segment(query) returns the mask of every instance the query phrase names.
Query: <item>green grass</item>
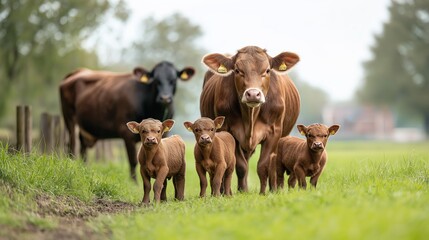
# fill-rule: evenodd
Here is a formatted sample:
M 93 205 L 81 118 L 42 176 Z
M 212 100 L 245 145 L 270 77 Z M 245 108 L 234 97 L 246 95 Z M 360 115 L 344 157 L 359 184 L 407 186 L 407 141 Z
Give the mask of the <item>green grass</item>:
M 429 234 L 429 142 L 403 144 L 384 142 L 345 142 L 331 141 L 328 146 L 329 159 L 325 171 L 320 178 L 317 189 L 282 191 L 263 196 L 259 195 L 259 181 L 255 170 L 257 160 L 255 156 L 250 160 L 249 185 L 251 190 L 247 193 L 236 193 L 237 179 L 234 175 L 233 184 L 234 196 L 217 198 L 209 197 L 202 199 L 198 197 L 199 185 L 192 154 L 193 143 L 187 145 L 187 165 L 185 201 L 179 202 L 172 199 L 174 189 L 170 181 L 168 187 L 168 202 L 118 214 L 105 214 L 90 219 L 88 224 L 97 231 L 110 232 L 113 239 L 275 239 L 426 239 Z M 53 196 L 71 196 L 88 203 L 94 199 L 100 198 L 125 201 L 137 205 L 143 196 L 141 181 L 136 185 L 131 182 L 128 175 L 128 164 L 126 160 L 107 163 L 91 163 L 87 165 L 67 159 L 60 159 L 55 156 L 38 156 L 34 154 L 28 156 L 8 154 L 5 147 L 0 147 L 0 213 L 0 225 L 19 226 L 27 221 L 43 228 L 55 228 L 58 223 L 37 214 L 37 205 L 33 202 L 36 196 L 42 194 Z

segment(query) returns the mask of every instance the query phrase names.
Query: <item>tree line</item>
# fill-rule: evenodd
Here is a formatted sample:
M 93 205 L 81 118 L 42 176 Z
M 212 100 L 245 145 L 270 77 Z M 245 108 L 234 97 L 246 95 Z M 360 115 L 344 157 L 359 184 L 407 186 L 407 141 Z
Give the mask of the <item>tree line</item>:
M 11 128 L 13 123 L 15 104 L 31 104 L 36 114 L 46 110 L 60 113 L 58 90 L 59 83 L 66 74 L 80 67 L 100 69 L 127 71 L 138 65 L 149 69 L 162 60 L 168 60 L 176 64 L 178 68 L 186 66 L 194 66 L 198 72 L 193 80 L 179 85 L 176 104 L 178 121 L 195 119 L 199 116 L 198 105 L 204 71 L 200 62 L 201 57 L 208 52 L 198 44 L 199 38 L 204 34 L 200 27 L 182 15 L 177 13 L 160 20 L 149 16 L 143 20 L 138 31 L 142 33 L 128 46 L 122 46 L 120 63 L 101 64 L 97 51 L 83 47 L 85 42 L 106 22 L 113 19 L 121 24 L 125 24 L 131 11 L 123 0 L 118 1 L 100 0 L 95 1 L 81 0 L 54 1 L 50 0 L 2 0 L 0 7 L 0 82 L 0 121 L 2 128 Z M 357 100 L 362 102 L 389 106 L 400 112 L 405 118 L 412 115 L 422 119 L 425 124 L 425 132 L 429 133 L 429 30 L 429 1 L 417 0 L 400 1 L 392 0 L 389 10 L 390 18 L 384 25 L 381 33 L 375 37 L 375 42 L 371 49 L 373 57 L 363 64 L 365 74 L 362 87 L 356 92 Z M 295 73 L 294 80 L 302 96 L 300 122 L 306 124 L 322 121 L 322 108 L 329 100 L 328 95 L 320 89 L 307 84 Z M 316 96 L 321 101 L 311 101 L 310 96 Z

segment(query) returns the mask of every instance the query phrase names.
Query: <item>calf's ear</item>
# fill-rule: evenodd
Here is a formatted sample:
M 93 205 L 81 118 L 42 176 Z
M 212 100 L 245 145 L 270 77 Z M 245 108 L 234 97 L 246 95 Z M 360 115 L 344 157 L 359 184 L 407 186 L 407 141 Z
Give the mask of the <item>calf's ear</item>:
M 135 67 L 133 71 L 134 74 L 140 82 L 147 84 L 151 83 L 151 81 L 150 72 L 141 67 Z
M 301 135 L 305 136 L 307 132 L 307 130 L 306 126 L 299 124 L 301 125 L 297 125 L 297 128 Z
M 221 54 L 215 53 L 213 54 L 209 54 L 203 57 L 202 61 L 209 69 L 211 71 L 215 74 L 223 76 L 227 76 L 231 74 L 233 71 L 234 64 L 231 58 L 225 56 Z
M 185 124 L 184 125 L 187 130 L 191 132 L 193 132 L 192 125 L 194 124 L 188 121 L 187 121 L 183 123 Z
M 194 68 L 190 67 L 187 67 L 177 73 L 177 75 L 181 80 L 186 81 L 190 79 L 195 73 L 195 72 Z
M 288 72 L 286 71 L 290 69 L 299 61 L 299 57 L 297 54 L 289 52 L 283 52 L 271 59 L 271 68 L 277 72 L 278 73 L 282 74 Z
M 173 121 L 175 120 L 169 119 L 165 120 L 162 124 L 162 129 L 163 127 L 162 133 L 169 132 L 172 128 L 175 122 Z
M 133 121 L 129 122 L 126 124 L 129 130 L 134 133 L 137 134 L 139 134 L 139 124 L 137 122 Z
M 330 135 L 335 135 L 338 130 L 339 130 L 340 126 L 335 124 L 336 125 L 332 125 L 331 128 L 330 126 L 328 130 Z
M 214 121 L 216 129 L 220 129 L 222 126 L 224 122 L 225 117 L 223 116 L 219 116 L 215 118 Z

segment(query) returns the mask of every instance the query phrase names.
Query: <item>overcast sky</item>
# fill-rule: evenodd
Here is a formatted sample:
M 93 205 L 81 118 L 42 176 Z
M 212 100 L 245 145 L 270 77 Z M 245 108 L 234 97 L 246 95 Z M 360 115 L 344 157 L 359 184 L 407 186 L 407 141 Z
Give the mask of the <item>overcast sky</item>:
M 225 53 L 234 53 L 243 46 L 254 45 L 267 49 L 270 55 L 274 56 L 283 51 L 290 51 L 298 54 L 301 59 L 294 69 L 301 79 L 315 86 L 319 86 L 329 94 L 331 99 L 338 101 L 351 99 L 357 87 L 361 84 L 363 75 L 362 62 L 370 57 L 369 48 L 373 42 L 374 34 L 379 33 L 383 24 L 388 18 L 388 8 L 391 0 L 356 0 L 352 1 L 340 0 L 249 0 L 245 1 L 223 0 L 213 0 L 209 1 L 199 0 L 157 0 L 153 1 L 131 0 L 126 0 L 133 12 L 127 23 L 127 27 L 123 30 L 128 39 L 132 38 L 144 18 L 152 16 L 159 20 L 176 12 L 180 13 L 202 28 L 204 34 L 199 45 L 211 52 Z

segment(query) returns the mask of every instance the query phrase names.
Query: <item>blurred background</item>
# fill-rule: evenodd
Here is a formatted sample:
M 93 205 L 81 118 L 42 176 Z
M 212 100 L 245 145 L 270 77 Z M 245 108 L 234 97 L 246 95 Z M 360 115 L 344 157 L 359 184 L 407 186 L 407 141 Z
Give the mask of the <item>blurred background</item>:
M 4 141 L 14 142 L 16 106 L 22 104 L 31 105 L 33 118 L 33 129 L 38 129 L 41 112 L 61 114 L 58 86 L 66 74 L 79 67 L 124 72 L 130 72 L 136 65 L 150 69 L 161 60 L 171 61 L 179 69 L 189 65 L 196 69 L 196 75 L 190 82 L 178 82 L 179 88 L 175 98 L 177 126 L 173 130 L 186 138 L 194 137 L 185 130 L 181 123 L 185 121 L 193 121 L 199 117 L 199 98 L 205 69 L 201 63 L 202 56 L 213 52 L 233 54 L 243 46 L 254 45 L 267 49 L 271 57 L 285 51 L 297 53 L 302 60 L 289 72 L 301 94 L 301 114 L 297 123 L 308 124 L 317 122 L 342 125 L 339 134 L 335 136 L 336 140 L 361 139 L 403 141 L 420 141 L 427 138 L 429 131 L 429 0 L 372 0 L 350 1 L 335 0 L 271 1 L 235 1 L 219 0 L 210 2 L 194 0 L 177 1 L 171 0 L 143 1 L 139 0 L 0 0 L 0 138 Z

